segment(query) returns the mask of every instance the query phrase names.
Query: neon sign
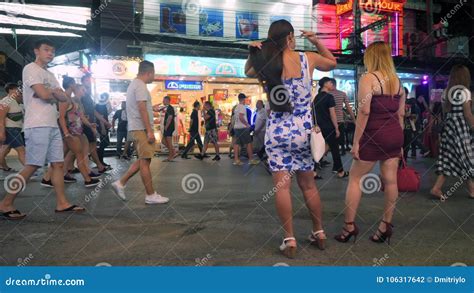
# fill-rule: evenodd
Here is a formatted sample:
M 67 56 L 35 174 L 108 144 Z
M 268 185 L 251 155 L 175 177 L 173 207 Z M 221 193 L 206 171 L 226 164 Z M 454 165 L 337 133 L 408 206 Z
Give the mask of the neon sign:
M 394 12 L 403 13 L 403 8 L 404 2 L 398 2 L 391 0 L 359 0 L 359 8 L 366 12 L 377 13 L 381 11 L 390 12 Z M 336 15 L 340 15 L 353 10 L 353 0 L 350 0 L 345 3 L 336 5 Z

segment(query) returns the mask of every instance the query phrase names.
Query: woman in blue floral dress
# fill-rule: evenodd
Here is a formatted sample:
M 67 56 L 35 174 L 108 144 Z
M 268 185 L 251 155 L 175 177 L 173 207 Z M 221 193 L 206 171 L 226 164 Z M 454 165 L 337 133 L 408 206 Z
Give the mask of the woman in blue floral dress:
M 323 250 L 326 238 L 322 226 L 322 211 L 319 193 L 313 178 L 313 163 L 310 146 L 309 136 L 313 128 L 311 112 L 312 88 L 312 75 L 315 68 L 324 71 L 332 70 L 336 65 L 336 60 L 327 48 L 318 40 L 313 32 L 301 31 L 303 36 L 316 46 L 320 54 L 309 52 L 303 53 L 295 52 L 296 42 L 293 26 L 287 20 L 280 20 L 275 22 L 270 26 L 267 40 L 261 43 L 257 42 L 250 44 L 250 55 L 246 65 L 246 74 L 251 77 L 258 77 L 265 89 L 269 100 L 271 111 L 267 124 L 267 130 L 265 140 L 266 151 L 269 157 L 268 161 L 276 189 L 276 205 L 285 235 L 280 249 L 286 256 L 291 258 L 295 256 L 297 246 L 293 231 L 292 216 L 292 206 L 290 189 L 292 176 L 296 174 L 298 184 L 304 195 L 306 204 L 312 217 L 313 229 L 309 237 L 310 242 Z

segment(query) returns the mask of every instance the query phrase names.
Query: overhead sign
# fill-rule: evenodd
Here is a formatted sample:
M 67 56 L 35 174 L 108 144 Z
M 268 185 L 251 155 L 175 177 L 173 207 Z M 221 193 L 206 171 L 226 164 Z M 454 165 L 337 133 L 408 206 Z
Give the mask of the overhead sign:
M 228 77 L 237 77 L 242 78 L 246 77 L 244 70 L 246 60 L 242 59 L 211 58 L 207 57 L 185 56 L 163 55 L 146 54 L 145 59 L 154 63 L 155 67 L 155 71 L 157 75 L 170 75 L 205 76 Z
M 387 12 L 394 12 L 403 13 L 404 2 L 389 0 L 359 0 L 360 9 L 364 12 L 370 13 L 377 14 L 382 11 Z M 352 11 L 353 7 L 353 0 L 349 0 L 343 4 L 336 4 L 336 14 L 339 15 L 343 14 L 347 12 Z
M 169 80 L 165 80 L 165 89 L 168 90 L 187 90 L 202 91 L 203 89 L 203 85 L 201 81 L 185 81 Z

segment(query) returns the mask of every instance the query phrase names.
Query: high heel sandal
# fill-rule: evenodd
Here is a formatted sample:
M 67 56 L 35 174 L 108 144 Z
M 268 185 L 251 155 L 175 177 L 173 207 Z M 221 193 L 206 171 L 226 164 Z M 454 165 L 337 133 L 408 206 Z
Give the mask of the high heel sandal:
M 310 242 L 311 245 L 315 245 L 317 247 L 321 250 L 325 250 L 325 242 L 327 238 L 323 238 L 319 236 L 322 234 L 324 234 L 324 230 L 317 230 L 319 231 L 311 232 L 311 234 L 308 238 Z
M 289 245 L 288 242 L 291 241 L 295 241 L 296 243 L 296 239 L 293 237 L 287 237 L 289 238 L 284 238 L 282 243 L 279 248 L 282 253 L 287 257 L 292 259 L 293 258 L 296 256 L 296 244 L 294 245 Z
M 359 230 L 355 223 L 356 222 L 345 222 L 345 225 L 349 225 L 354 226 L 354 230 L 350 231 L 345 228 L 347 227 L 343 227 L 344 232 L 336 236 L 333 238 L 339 242 L 345 243 L 349 241 L 352 236 L 354 236 L 354 243 L 356 242 L 357 236 L 359 232 Z M 345 231 L 348 234 L 344 234 Z
M 386 226 L 386 230 L 387 231 L 383 232 L 379 229 L 377 231 L 371 238 L 370 236 L 370 240 L 376 243 L 384 243 L 386 240 L 389 245 L 390 245 L 390 239 L 393 233 L 393 232 L 392 228 L 394 227 L 392 224 L 382 220 L 382 221 Z M 377 237 L 377 239 L 373 238 L 376 237 Z M 380 235 L 377 234 L 379 233 Z

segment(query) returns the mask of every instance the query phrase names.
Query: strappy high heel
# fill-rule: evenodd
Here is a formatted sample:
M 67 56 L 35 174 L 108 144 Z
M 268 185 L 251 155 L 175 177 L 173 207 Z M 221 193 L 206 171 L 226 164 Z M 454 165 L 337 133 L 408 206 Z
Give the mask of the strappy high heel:
M 312 231 L 309 237 L 308 238 L 310 242 L 311 245 L 315 245 L 317 247 L 321 250 L 324 250 L 325 248 L 325 242 L 327 238 L 323 238 L 319 235 L 324 234 L 324 230 L 319 230 L 314 232 Z
M 283 254 L 287 257 L 292 259 L 293 258 L 296 256 L 296 248 L 297 250 L 296 244 L 294 245 L 289 245 L 288 242 L 291 241 L 295 241 L 296 243 L 296 239 L 293 237 L 287 237 L 289 238 L 284 238 L 282 243 L 279 248 L 282 253 Z
M 370 237 L 370 240 L 376 243 L 384 243 L 386 240 L 389 245 L 390 245 L 390 239 L 393 233 L 393 232 L 392 228 L 394 227 L 392 224 L 382 220 L 383 224 L 384 222 L 386 226 L 386 230 L 387 231 L 383 232 L 379 229 L 377 229 L 377 233 Z M 375 238 L 373 237 L 377 237 L 377 239 Z
M 345 243 L 349 241 L 352 236 L 354 236 L 354 241 L 353 241 L 355 244 L 359 230 L 355 223 L 356 222 L 345 222 L 345 225 L 350 225 L 354 226 L 354 230 L 350 231 L 345 228 L 347 227 L 343 227 L 344 232 L 336 236 L 333 238 L 339 242 Z M 348 234 L 344 234 L 345 231 Z

